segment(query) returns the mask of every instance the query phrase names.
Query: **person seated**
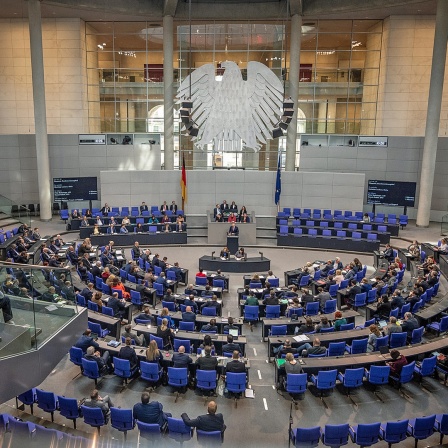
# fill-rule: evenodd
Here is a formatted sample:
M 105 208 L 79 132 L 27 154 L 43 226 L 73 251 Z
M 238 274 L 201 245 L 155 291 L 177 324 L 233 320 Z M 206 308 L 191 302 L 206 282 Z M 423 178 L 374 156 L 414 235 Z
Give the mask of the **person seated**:
M 193 324 L 196 320 L 196 315 L 193 311 L 191 306 L 187 306 L 186 309 L 186 311 L 182 313 L 182 321 L 185 322 L 193 322 Z
M 270 305 L 277 305 L 279 304 L 279 300 L 274 290 L 271 290 L 268 297 L 263 300 L 263 304 Z
M 208 324 L 204 324 L 201 329 L 201 331 L 215 332 L 216 333 L 218 332 L 218 328 L 216 324 L 216 319 L 211 319 Z
M 347 324 L 347 320 L 343 317 L 342 312 L 338 310 L 339 311 L 336 311 L 334 316 L 335 318 L 333 326 L 334 326 L 335 330 L 336 331 L 340 331 L 341 324 L 342 325 L 343 325 Z
M 288 305 L 286 312 L 287 317 L 288 316 L 292 316 L 294 314 L 294 310 L 298 310 L 298 309 L 302 308 L 301 304 L 298 298 L 296 297 L 295 296 L 292 300 L 292 303 Z
M 163 297 L 163 301 L 171 303 L 175 303 L 175 298 L 173 294 L 172 295 L 172 291 L 169 287 L 166 291 L 164 296 Z
M 242 247 L 240 247 L 238 251 L 235 254 L 235 259 L 239 260 L 244 259 L 246 258 L 246 254 L 244 248 Z
M 235 215 L 232 211 L 228 217 L 228 222 L 232 224 L 232 223 L 236 223 L 237 221 L 236 215 Z
M 303 372 L 303 370 L 301 364 L 295 359 L 293 354 L 291 353 L 287 353 L 285 359 L 286 357 L 286 361 L 284 365 L 286 375 L 289 374 L 299 374 Z
M 143 201 L 140 207 L 140 213 L 141 215 L 143 211 L 147 211 L 149 210 L 148 207 L 144 201 Z
M 136 403 L 133 408 L 133 418 L 144 423 L 149 424 L 158 424 L 163 433 L 167 425 L 167 418 L 172 416 L 172 414 L 163 412 L 163 406 L 160 402 L 156 401 L 150 402 L 150 395 L 148 391 L 144 391 L 141 396 L 141 403 Z
M 383 255 L 386 260 L 390 262 L 393 262 L 394 258 L 393 250 L 389 243 L 385 245 L 385 250 L 383 251 Z
M 165 350 L 169 349 L 173 347 L 173 331 L 168 326 L 168 320 L 164 317 L 161 325 L 157 327 L 157 329 L 156 336 L 162 338 L 163 342 L 163 346 Z
M 145 306 L 147 307 L 144 307 L 143 312 L 134 317 L 134 321 L 138 320 L 142 320 L 146 321 L 150 324 L 153 320 L 153 318 L 151 315 L 149 306 Z
M 108 423 L 110 416 L 110 408 L 115 407 L 111 399 L 108 395 L 101 397 L 97 389 L 95 389 L 90 393 L 90 398 L 85 400 L 83 404 L 84 406 L 92 408 L 99 408 L 102 410 L 106 424 Z
M 224 352 L 228 353 L 232 353 L 235 351 L 239 351 L 237 352 L 242 353 L 240 345 L 234 342 L 233 336 L 229 334 L 228 336 L 227 334 L 227 343 L 223 345 L 222 350 L 223 354 Z
M 327 277 L 329 272 L 332 270 L 333 270 L 333 262 L 332 260 L 328 260 L 321 268 L 321 276 L 326 277 Z
M 114 316 L 119 318 L 122 321 L 126 312 L 125 304 L 125 300 L 123 299 L 119 299 L 118 293 L 117 292 L 113 292 L 112 296 L 108 299 L 107 306 L 111 308 L 112 308 Z M 124 325 L 123 321 L 122 324 Z
M 191 307 L 192 311 L 196 314 L 198 313 L 198 306 L 195 301 L 195 297 L 194 294 L 189 294 L 188 297 L 186 297 L 184 301 L 184 305 L 188 307 Z
M 122 224 L 119 231 L 120 234 L 127 234 L 129 233 L 128 229 L 127 229 L 125 224 L 122 223 Z
M 112 285 L 112 289 L 116 290 L 120 290 L 122 293 L 123 300 L 124 299 L 130 299 L 130 293 L 126 291 L 126 290 L 123 284 L 118 277 L 114 279 Z
M 303 350 L 302 355 L 303 357 L 307 357 L 309 355 L 322 355 L 326 354 L 326 348 L 321 346 L 321 343 L 319 338 L 314 338 L 312 347 L 307 349 Z
M 228 248 L 226 247 L 225 247 L 221 250 L 220 254 L 220 258 L 223 260 L 228 260 L 230 256 L 230 252 Z
M 130 225 L 130 220 L 128 216 L 124 216 L 126 217 L 123 217 L 122 222 L 122 224 L 126 225 L 124 226 Z
M 325 292 L 324 288 L 319 286 L 317 289 L 318 294 L 314 297 L 314 301 L 319 301 L 320 306 L 320 310 L 323 311 L 325 307 L 326 302 L 333 299 L 332 298 L 327 290 Z
M 203 278 L 208 276 L 204 273 L 202 268 L 201 267 L 197 273 L 196 272 L 196 277 L 201 277 Z
M 391 316 L 387 325 L 384 329 L 384 333 L 387 335 L 391 335 L 393 333 L 398 332 L 402 332 L 402 327 L 398 324 L 397 323 L 397 318 L 393 316 Z
M 241 223 L 250 223 L 250 217 L 246 214 L 248 213 L 243 213 L 242 217 L 241 215 L 239 221 Z
M 403 332 L 407 332 L 407 340 L 410 342 L 412 335 L 413 330 L 419 328 L 419 323 L 417 319 L 415 318 L 411 312 L 406 312 L 404 315 L 404 320 L 401 325 L 402 329 Z
M 168 324 L 168 326 L 170 329 L 174 329 L 175 327 L 175 326 L 174 322 L 169 313 L 169 312 L 168 308 L 164 307 L 161 311 L 160 316 L 161 317 L 167 320 Z
M 204 356 L 198 357 L 195 364 L 196 364 L 199 369 L 204 370 L 216 370 L 216 368 L 218 364 L 218 359 L 210 354 L 212 350 L 211 346 L 208 345 L 204 347 Z
M 163 272 L 161 272 L 161 273 L 157 278 L 154 283 L 161 284 L 163 285 L 164 289 L 168 289 L 169 287 L 169 285 L 165 277 L 165 273 Z
M 178 207 L 175 201 L 173 199 L 172 203 L 169 208 L 173 213 L 174 214 L 176 214 L 178 209 Z
M 254 293 L 247 288 L 246 288 L 243 294 L 243 297 L 246 296 L 245 305 L 254 306 L 258 306 L 259 304 L 258 298 L 253 294 Z
M 87 352 L 88 347 L 94 347 L 95 349 L 99 349 L 99 345 L 96 341 L 92 336 L 92 333 L 90 329 L 86 329 L 80 338 L 78 339 L 74 345 L 76 347 L 82 349 L 83 353 Z
M 291 341 L 288 337 L 283 344 L 278 347 L 273 349 L 274 354 L 277 354 L 278 357 L 281 358 L 287 354 L 287 353 L 296 354 L 297 352 L 296 348 L 292 348 Z
M 403 367 L 407 365 L 407 361 L 404 355 L 401 354 L 398 350 L 394 349 L 390 350 L 390 355 L 392 359 L 392 361 L 385 363 L 390 366 L 390 371 L 391 375 L 399 376 Z
M 98 370 L 100 375 L 104 375 L 112 371 L 112 365 L 110 359 L 110 354 L 107 350 L 101 355 L 99 351 L 94 349 L 96 348 L 92 346 L 89 346 L 84 357 L 87 360 L 96 362 L 98 366 Z
M 102 210 L 100 210 L 103 216 L 106 217 L 108 216 L 108 214 L 111 210 L 110 206 L 106 203 L 105 204 L 101 209 Z
M 232 202 L 229 207 L 229 211 L 235 214 L 239 213 L 238 212 L 238 208 L 235 202 L 236 201 L 232 201 Z
M 246 371 L 246 367 L 245 363 L 240 361 L 240 353 L 238 350 L 234 350 L 232 354 L 232 360 L 228 362 L 227 361 L 225 373 L 245 373 Z
M 170 227 L 171 221 L 168 215 L 164 214 L 161 219 L 162 227 L 166 233 L 170 231 Z
M 189 355 L 185 353 L 185 348 L 182 344 L 178 349 L 178 352 L 174 352 L 173 355 L 172 359 L 173 363 L 173 367 L 178 368 L 188 368 L 190 364 L 194 363 L 193 362 L 192 359 Z
M 135 228 L 134 231 L 136 233 L 144 233 L 145 231 L 142 224 L 140 223 L 138 223 Z
M 396 289 L 393 293 L 391 299 L 391 309 L 400 308 L 400 311 L 405 302 L 401 294 L 400 290 Z
M 157 343 L 155 340 L 151 340 L 148 345 L 148 347 L 146 351 L 146 361 L 152 363 L 157 363 L 160 368 L 161 363 L 163 360 L 163 356 L 162 352 L 158 349 Z
M 124 331 L 121 336 L 125 338 L 129 338 L 134 341 L 137 346 L 143 346 L 144 340 L 144 334 L 138 335 L 130 330 L 132 330 L 132 326 L 129 324 L 124 327 Z
M 332 326 L 329 322 L 327 317 L 326 316 L 322 316 L 321 318 L 321 322 L 318 324 L 316 324 L 315 329 L 316 333 L 320 333 L 322 329 L 327 329 L 332 327 Z
M 219 205 L 220 204 L 216 204 L 216 205 L 213 211 L 214 214 L 214 218 L 215 222 L 221 222 L 222 220 L 222 211 Z
M 125 346 L 121 347 L 121 348 L 118 355 L 118 359 L 129 360 L 130 364 L 130 369 L 133 370 L 137 368 L 138 366 L 138 360 L 137 355 L 135 351 L 131 346 L 132 340 L 130 337 L 126 337 L 125 340 Z
M 378 299 L 377 310 L 375 314 L 376 315 L 381 318 L 387 318 L 388 320 L 392 307 L 391 309 L 391 304 L 389 300 L 388 294 L 384 294 Z
M 185 230 L 185 226 L 184 221 L 185 223 L 185 218 L 181 215 L 179 214 L 176 219 L 176 226 L 175 228 L 177 232 L 181 232 Z
M 211 289 L 210 285 L 206 285 L 204 291 L 201 292 L 201 297 L 207 298 L 211 298 L 213 296 L 212 287 Z
M 216 295 L 211 296 L 211 300 L 209 300 L 202 305 L 201 310 L 201 314 L 202 312 L 202 311 L 205 307 L 212 308 L 216 308 L 216 315 L 221 315 L 221 305 L 218 301 L 218 299 Z
M 229 330 L 238 330 L 239 333 L 239 327 L 236 325 L 234 325 L 234 318 L 229 316 L 227 320 L 227 324 L 223 326 L 223 332 L 224 334 L 229 333 Z

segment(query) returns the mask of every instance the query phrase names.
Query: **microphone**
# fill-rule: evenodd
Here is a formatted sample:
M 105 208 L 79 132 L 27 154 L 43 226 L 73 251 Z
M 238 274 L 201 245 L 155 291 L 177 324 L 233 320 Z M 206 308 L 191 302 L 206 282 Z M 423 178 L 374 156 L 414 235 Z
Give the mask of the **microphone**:
M 214 258 L 215 250 L 214 252 L 213 250 L 211 255 L 213 260 L 214 260 Z
M 259 253 L 261 257 L 262 261 L 263 259 L 263 252 L 259 251 Z

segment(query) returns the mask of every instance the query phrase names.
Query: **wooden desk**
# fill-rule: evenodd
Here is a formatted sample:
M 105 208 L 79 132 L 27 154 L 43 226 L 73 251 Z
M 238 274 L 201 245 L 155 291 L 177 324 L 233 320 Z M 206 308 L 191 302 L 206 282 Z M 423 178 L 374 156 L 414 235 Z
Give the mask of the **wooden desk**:
M 190 340 L 191 344 L 197 349 L 203 341 L 204 337 L 206 333 L 181 331 L 178 331 L 172 335 L 175 339 L 179 339 Z M 157 327 L 153 325 L 150 326 L 146 325 L 138 324 L 133 327 L 133 331 L 137 332 L 137 334 L 143 334 L 156 336 L 157 331 Z M 218 354 L 222 354 L 222 346 L 227 343 L 227 335 L 217 334 L 211 334 L 212 341 Z M 234 342 L 239 344 L 244 355 L 247 341 L 245 336 L 240 336 Z
M 211 298 L 200 297 L 198 296 L 194 296 L 194 301 L 197 305 L 200 310 L 201 306 L 211 299 Z M 175 295 L 175 300 L 176 304 L 180 304 L 178 305 L 184 304 L 185 301 L 189 296 L 185 294 L 180 294 L 182 295 Z M 223 300 L 218 298 L 217 302 L 222 305 L 221 306 L 218 313 L 218 317 L 222 315 L 222 309 L 224 305 Z
M 275 319 L 269 319 L 263 318 L 261 319 L 262 325 L 262 335 L 264 340 L 268 337 L 271 327 L 277 325 L 287 325 L 287 334 L 293 334 L 296 326 L 299 326 L 305 323 L 306 318 L 307 317 L 303 316 L 298 318 L 298 320 L 291 320 L 290 318 L 282 317 Z M 343 316 L 347 321 L 347 323 L 354 323 L 356 317 L 360 315 L 358 312 L 352 310 L 342 311 Z M 315 324 L 320 323 L 321 321 L 321 317 L 326 316 L 330 322 L 334 320 L 334 314 L 321 314 L 314 316 L 310 316 Z M 334 335 L 331 332 L 330 335 Z
M 420 325 L 424 326 L 428 324 L 432 321 L 436 319 L 440 314 L 448 310 L 448 295 L 439 301 L 420 311 L 414 314 L 418 320 Z
M 225 291 L 229 292 L 230 282 L 230 278 L 229 276 L 222 273 L 220 274 L 219 275 L 224 278 L 220 278 L 223 280 L 224 280 L 224 291 Z M 207 278 L 208 282 L 211 286 L 213 285 L 213 281 L 218 274 L 215 272 L 207 272 Z
M 259 317 L 261 317 L 265 316 L 266 305 L 263 302 L 261 298 L 260 297 L 258 301 L 259 311 Z M 289 302 L 286 300 L 281 300 L 280 303 L 280 315 L 284 317 L 286 312 L 287 307 Z M 245 300 L 240 299 L 239 302 L 240 316 L 243 316 L 244 314 Z
M 88 320 L 93 322 L 98 323 L 103 327 L 107 328 L 110 332 L 111 336 L 115 337 L 117 340 L 121 340 L 121 324 L 120 319 L 102 314 L 102 313 L 95 312 L 91 310 L 88 310 Z
M 145 292 L 145 295 L 149 295 L 149 302 L 153 307 L 154 308 L 156 307 L 157 299 L 156 290 L 153 288 L 147 288 L 148 292 Z M 130 292 L 131 290 L 136 291 L 137 284 L 130 282 L 126 280 L 123 284 L 127 292 Z M 144 299 L 142 296 L 142 300 L 144 303 Z

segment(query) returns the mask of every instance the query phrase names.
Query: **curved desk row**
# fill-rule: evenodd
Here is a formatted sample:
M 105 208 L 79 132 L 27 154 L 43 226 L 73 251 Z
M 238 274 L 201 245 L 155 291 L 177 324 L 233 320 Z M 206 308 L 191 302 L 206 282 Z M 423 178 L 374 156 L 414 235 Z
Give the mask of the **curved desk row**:
M 148 245 L 159 246 L 169 244 L 179 244 L 177 245 L 187 244 L 187 236 L 186 232 L 172 232 L 168 233 L 142 233 L 118 234 L 92 235 L 88 235 L 91 239 L 93 245 L 103 246 L 108 244 L 111 240 L 115 242 L 115 246 L 133 246 L 136 241 L 141 245 L 147 246 Z
M 349 251 L 370 253 L 376 250 L 379 250 L 380 244 L 379 240 L 370 240 L 346 238 L 315 236 L 305 236 L 290 234 L 287 235 L 277 234 L 277 246 L 284 246 L 312 248 Z
M 98 227 L 100 234 L 117 235 L 137 235 L 134 232 L 135 225 L 130 225 L 126 226 L 127 231 L 128 229 L 128 234 L 119 233 L 121 226 L 115 226 L 115 233 L 111 234 L 108 231 L 110 227 L 102 225 Z M 80 239 L 84 239 L 93 236 L 94 226 L 88 227 L 80 227 Z M 157 228 L 156 232 L 165 232 L 165 224 L 159 224 L 144 224 L 142 225 L 144 232 L 149 232 L 150 225 Z M 176 223 L 170 223 L 170 234 L 171 232 L 175 233 L 176 229 Z M 186 233 L 186 223 L 184 223 L 183 226 L 184 231 L 181 233 Z M 156 233 L 155 231 L 150 233 Z
M 219 269 L 224 272 L 240 273 L 255 272 L 262 272 L 270 270 L 270 260 L 265 257 L 250 257 L 245 260 L 237 260 L 233 258 L 226 260 L 222 260 L 219 257 L 203 256 L 199 260 L 199 268 L 208 271 L 216 271 Z

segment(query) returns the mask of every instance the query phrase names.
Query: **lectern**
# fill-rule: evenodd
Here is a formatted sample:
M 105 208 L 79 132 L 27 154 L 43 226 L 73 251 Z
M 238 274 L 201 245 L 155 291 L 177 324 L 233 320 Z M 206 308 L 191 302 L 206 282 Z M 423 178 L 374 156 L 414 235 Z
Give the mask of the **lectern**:
M 231 255 L 233 255 L 238 251 L 239 247 L 239 237 L 234 235 L 228 235 L 227 238 L 227 246 L 229 250 Z

